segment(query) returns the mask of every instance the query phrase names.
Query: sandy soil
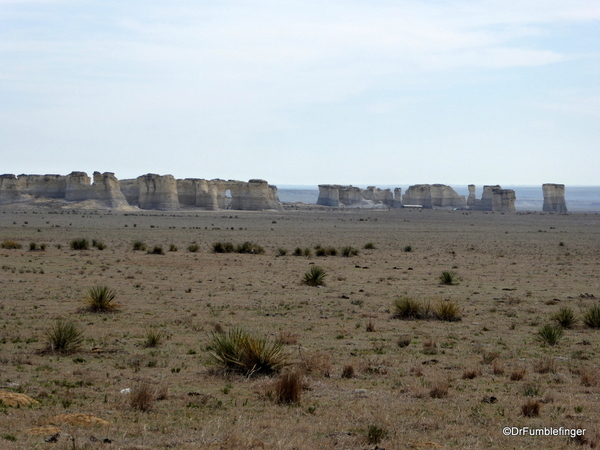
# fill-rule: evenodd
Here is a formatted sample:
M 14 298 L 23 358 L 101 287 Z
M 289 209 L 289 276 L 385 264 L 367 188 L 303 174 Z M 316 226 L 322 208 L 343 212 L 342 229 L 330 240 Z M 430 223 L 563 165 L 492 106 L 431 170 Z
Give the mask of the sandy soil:
M 40 403 L 18 408 L 0 405 L 0 448 L 298 449 L 515 448 L 586 448 L 599 444 L 600 380 L 598 373 L 600 330 L 586 327 L 580 320 L 554 347 L 536 341 L 536 333 L 562 307 L 571 307 L 579 319 L 600 297 L 600 214 L 491 213 L 458 211 L 293 209 L 282 212 L 202 211 L 169 213 L 20 210 L 0 209 L 0 239 L 21 242 L 23 249 L 0 249 L 0 390 L 26 394 Z M 303 370 L 304 387 L 299 405 L 281 406 L 268 395 L 276 378 L 220 374 L 209 362 L 208 346 L 215 327 L 241 327 L 253 335 L 285 340 L 291 370 Z M 393 319 L 394 301 L 405 295 L 432 304 L 455 302 L 461 309 L 461 321 Z M 45 332 L 60 318 L 72 320 L 83 330 L 85 339 L 79 351 L 65 355 L 46 351 Z M 103 284 L 115 290 L 122 308 L 115 314 L 95 314 L 81 310 L 88 288 Z M 584 439 L 562 436 L 503 436 L 505 427 L 586 428 Z M 149 411 L 134 410 L 122 389 L 134 389 L 145 381 L 163 393 Z M 252 242 L 264 246 L 265 254 L 213 254 L 213 242 Z M 325 287 L 305 286 L 300 279 L 313 264 L 327 270 Z M 56 416 L 73 413 L 91 414 L 110 423 L 57 423 Z M 106 249 L 71 250 L 69 243 L 79 237 L 103 242 Z M 135 240 L 164 248 L 164 256 L 131 249 Z M 161 331 L 165 337 L 155 349 L 144 345 L 149 330 Z M 454 285 L 441 285 L 438 278 L 444 270 L 455 271 L 460 280 Z M 524 417 L 521 407 L 530 400 L 540 407 L 538 417 Z M 337 256 L 316 257 L 315 245 L 338 248 Z M 56 443 L 47 443 L 40 429 L 61 430 Z M 357 257 L 341 257 L 339 251 L 344 245 L 360 249 Z M 312 249 L 312 257 L 291 255 L 296 247 Z M 30 242 L 47 245 L 44 251 L 29 251 Z M 340 377 L 345 366 L 353 366 L 352 378 Z M 200 247 L 198 253 L 186 250 L 194 242 Z

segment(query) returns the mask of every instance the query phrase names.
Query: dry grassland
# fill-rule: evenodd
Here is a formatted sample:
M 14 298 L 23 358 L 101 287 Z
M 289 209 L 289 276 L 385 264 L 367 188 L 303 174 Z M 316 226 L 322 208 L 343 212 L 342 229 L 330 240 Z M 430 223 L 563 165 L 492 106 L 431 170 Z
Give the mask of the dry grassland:
M 432 449 L 591 448 L 599 446 L 600 388 L 600 330 L 587 327 L 580 318 L 600 297 L 600 215 L 397 210 L 343 211 L 312 209 L 277 212 L 236 212 L 124 213 L 0 209 L 0 241 L 15 240 L 22 249 L 0 249 L 0 390 L 37 400 L 17 406 L 0 403 L 0 449 L 376 449 Z M 278 376 L 248 376 L 220 371 L 208 362 L 212 333 L 240 328 L 253 335 L 283 342 L 289 365 L 285 371 L 299 374 L 302 382 L 289 388 L 300 400 L 282 401 L 275 393 Z M 442 302 L 459 306 L 461 321 L 394 319 L 394 301 L 406 296 L 437 307 Z M 80 349 L 67 354 L 48 350 L 45 335 L 59 318 L 73 321 L 84 333 Z M 537 332 L 563 307 L 571 307 L 579 321 L 553 346 L 537 341 Z M 586 428 L 585 436 L 574 439 L 563 436 L 503 436 L 505 426 Z M 97 313 L 85 311 L 87 290 L 100 284 L 116 291 L 117 312 Z M 213 242 L 249 242 L 264 246 L 264 254 L 212 253 Z M 311 287 L 300 281 L 313 264 L 326 269 L 325 287 Z M 106 249 L 71 250 L 70 241 L 81 238 L 103 242 Z M 138 239 L 151 249 L 162 245 L 164 255 L 131 250 Z M 441 271 L 455 271 L 458 284 L 440 285 Z M 315 245 L 337 248 L 337 256 L 316 257 Z M 357 256 L 341 257 L 344 245 L 360 250 Z M 312 249 L 311 257 L 292 255 L 296 247 Z M 30 251 L 30 242 L 47 244 L 45 250 Z M 195 242 L 198 252 L 187 250 Z

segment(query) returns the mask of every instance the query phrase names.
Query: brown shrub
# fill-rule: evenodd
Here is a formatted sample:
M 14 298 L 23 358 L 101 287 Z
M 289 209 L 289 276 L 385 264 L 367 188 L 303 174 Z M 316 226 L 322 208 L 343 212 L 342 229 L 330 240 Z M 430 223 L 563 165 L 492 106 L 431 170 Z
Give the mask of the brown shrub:
M 344 378 L 352 378 L 354 375 L 354 367 L 351 365 L 345 365 L 342 371 L 341 377 Z
M 504 373 L 504 368 L 502 364 L 498 359 L 494 359 L 492 363 L 492 371 L 494 375 L 503 375 Z
M 296 404 L 300 403 L 302 387 L 302 376 L 297 372 L 284 372 L 276 382 L 274 389 L 276 402 L 282 404 Z
M 462 378 L 465 379 L 473 379 L 477 377 L 477 376 L 481 376 L 482 372 L 480 368 L 475 368 L 477 369 L 466 369 L 463 371 Z
M 278 342 L 285 345 L 296 345 L 298 342 L 298 335 L 292 333 L 288 331 L 280 331 L 278 336 L 277 338 L 277 342 Z
M 434 383 L 428 395 L 432 398 L 443 398 L 447 396 L 448 394 L 448 383 L 444 382 L 436 382 L 438 383 Z
M 306 374 L 314 375 L 318 375 L 326 378 L 330 377 L 331 370 L 330 355 L 320 352 L 314 352 L 302 355 L 301 361 L 299 364 L 299 368 Z
M 134 387 L 129 395 L 129 403 L 130 407 L 136 410 L 143 411 L 148 411 L 152 409 L 155 399 L 155 390 L 151 384 L 147 381 L 143 381 Z
M 542 374 L 551 373 L 556 373 L 556 364 L 554 359 L 550 357 L 545 357 L 537 361 L 534 365 L 534 370 L 538 373 Z
M 526 369 L 521 367 L 513 371 L 510 376 L 510 380 L 513 381 L 518 381 L 522 380 L 525 376 L 526 372 Z
M 521 408 L 522 415 L 526 417 L 538 417 L 539 415 L 540 410 L 541 406 L 540 402 L 538 400 L 528 399 L 525 404 L 522 405 Z
M 598 372 L 587 368 L 580 370 L 580 380 L 582 385 L 590 387 L 592 386 L 596 386 L 597 385 L 599 381 L 599 377 L 597 373 Z

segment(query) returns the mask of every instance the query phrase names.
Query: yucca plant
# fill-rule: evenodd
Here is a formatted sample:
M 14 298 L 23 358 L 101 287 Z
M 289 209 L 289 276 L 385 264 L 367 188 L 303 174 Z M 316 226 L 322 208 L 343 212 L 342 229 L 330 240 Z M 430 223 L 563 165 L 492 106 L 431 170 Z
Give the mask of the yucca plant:
M 226 333 L 211 333 L 212 341 L 209 346 L 211 360 L 224 369 L 241 373 L 247 376 L 261 374 L 268 375 L 278 372 L 285 366 L 287 357 L 282 343 L 252 336 L 240 328 L 235 328 Z
M 375 243 L 369 242 L 365 244 L 363 248 L 366 250 L 372 250 L 376 248 L 374 244 Z
M 406 245 L 403 249 L 404 252 L 412 252 L 412 246 L 410 245 Z
M 359 251 L 359 250 L 355 248 L 350 246 L 345 246 L 347 247 L 343 247 L 341 251 L 343 257 L 350 257 L 358 255 Z
M 439 277 L 440 284 L 449 285 L 453 285 L 457 284 L 457 278 L 458 280 L 457 274 L 453 271 L 443 271 L 441 275 Z
M 148 250 L 147 254 L 164 255 L 164 251 L 162 247 L 163 246 L 154 246 L 152 250 Z
M 114 301 L 116 296 L 116 292 L 107 286 L 95 286 L 90 288 L 85 299 L 87 306 L 87 310 L 91 312 L 113 312 L 121 306 Z
M 591 328 L 600 328 L 600 305 L 594 305 L 585 312 L 583 317 L 583 321 L 585 325 Z
M 569 307 L 562 307 L 559 311 L 552 316 L 552 320 L 553 320 L 559 325 L 563 328 L 569 329 L 573 327 L 578 320 L 575 315 L 574 311 Z
M 195 253 L 199 251 L 199 245 L 195 243 L 193 243 L 189 245 L 187 249 L 189 253 L 190 252 Z
M 424 310 L 423 306 L 420 301 L 410 297 L 402 297 L 395 300 L 394 303 L 395 310 L 394 311 L 393 317 L 399 319 L 419 319 L 424 318 Z
M 435 306 L 434 313 L 437 319 L 444 321 L 460 321 L 461 317 L 460 315 L 461 311 L 460 307 L 453 301 L 441 301 Z
M 321 286 L 325 284 L 324 280 L 327 275 L 326 271 L 322 268 L 316 265 L 311 267 L 309 271 L 305 273 L 303 279 L 303 283 L 310 286 Z
M 59 319 L 54 325 L 45 332 L 45 334 L 48 350 L 61 353 L 70 353 L 77 350 L 81 345 L 83 341 L 83 333 L 74 322 L 68 321 L 64 321 Z
M 545 324 L 540 328 L 536 334 L 536 340 L 544 344 L 552 346 L 557 345 L 563 335 L 563 328 L 557 325 L 549 324 Z

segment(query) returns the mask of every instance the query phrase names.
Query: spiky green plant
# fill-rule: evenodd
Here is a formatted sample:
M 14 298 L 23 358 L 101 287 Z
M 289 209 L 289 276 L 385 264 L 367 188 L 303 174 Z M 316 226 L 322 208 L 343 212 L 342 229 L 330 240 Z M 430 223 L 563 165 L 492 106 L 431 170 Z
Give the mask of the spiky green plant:
M 189 253 L 190 252 L 195 253 L 199 251 L 199 245 L 195 243 L 193 243 L 189 245 L 187 249 Z
M 562 307 L 559 311 L 552 316 L 552 320 L 554 320 L 559 325 L 563 328 L 569 329 L 573 327 L 578 320 L 572 308 L 568 307 Z
M 447 285 L 453 285 L 457 284 L 457 280 L 458 280 L 457 274 L 453 271 L 443 271 L 441 275 L 439 277 L 440 284 Z
M 177 245 L 176 245 L 172 243 L 169 246 L 169 252 L 177 252 L 178 250 L 178 249 Z
M 296 247 L 293 253 L 294 256 L 302 256 L 303 252 L 301 248 L 300 247 Z
M 376 248 L 374 244 L 375 243 L 369 242 L 365 244 L 363 248 L 366 250 L 372 250 Z
M 460 315 L 461 311 L 460 307 L 455 302 L 451 301 L 440 301 L 434 309 L 434 313 L 436 318 L 443 321 L 460 321 L 461 317 Z
M 563 328 L 557 325 L 549 324 L 545 324 L 540 328 L 536 334 L 536 340 L 544 344 L 552 346 L 558 344 L 563 335 Z
M 593 305 L 585 312 L 583 317 L 583 321 L 585 325 L 591 328 L 600 328 L 600 305 Z
M 165 254 L 163 249 L 162 246 L 154 246 L 152 250 L 148 250 L 148 254 L 160 255 L 164 255 Z
M 271 341 L 264 337 L 255 337 L 240 328 L 234 328 L 225 333 L 212 332 L 211 337 L 211 342 L 208 347 L 211 360 L 223 369 L 241 373 L 247 376 L 262 374 L 267 375 L 278 372 L 286 365 L 287 356 L 284 352 L 284 348 L 282 342 Z
M 318 266 L 314 265 L 310 269 L 309 271 L 305 273 L 302 280 L 304 284 L 311 286 L 321 286 L 325 284 L 324 280 L 327 275 L 326 271 L 322 268 Z
M 394 312 L 393 317 L 399 319 L 419 319 L 424 318 L 425 312 L 424 308 L 421 302 L 413 298 L 409 297 L 402 297 L 394 300 Z
M 406 245 L 403 249 L 404 252 L 412 252 L 412 246 L 410 245 Z
M 61 353 L 70 353 L 77 350 L 81 345 L 83 341 L 83 333 L 75 323 L 70 321 L 64 321 L 59 319 L 56 323 L 45 332 L 46 341 L 48 350 Z
M 86 309 L 91 312 L 112 312 L 121 307 L 114 300 L 116 297 L 116 292 L 107 286 L 94 286 L 88 290 L 85 300 L 87 307 Z
M 345 246 L 347 247 L 343 247 L 341 251 L 343 257 L 350 257 L 358 255 L 359 251 L 359 250 L 355 248 L 350 246 Z
M 85 250 L 89 249 L 89 242 L 87 239 L 83 238 L 78 238 L 80 239 L 75 239 L 70 242 L 70 246 L 72 250 Z
M 287 254 L 287 249 L 281 247 L 277 249 L 277 256 L 286 256 Z
M 148 328 L 145 333 L 144 347 L 151 348 L 158 347 L 162 342 L 165 337 L 165 332 L 162 330 L 157 330 L 152 328 Z

